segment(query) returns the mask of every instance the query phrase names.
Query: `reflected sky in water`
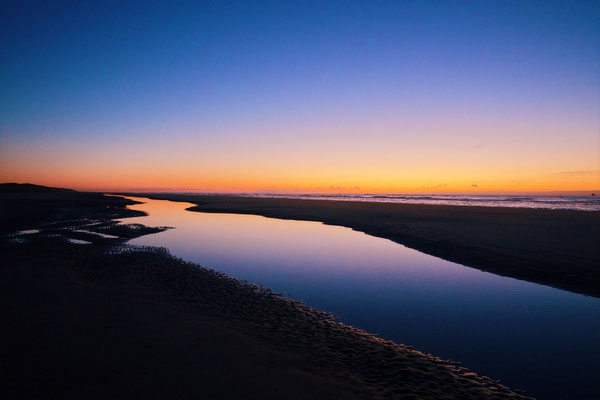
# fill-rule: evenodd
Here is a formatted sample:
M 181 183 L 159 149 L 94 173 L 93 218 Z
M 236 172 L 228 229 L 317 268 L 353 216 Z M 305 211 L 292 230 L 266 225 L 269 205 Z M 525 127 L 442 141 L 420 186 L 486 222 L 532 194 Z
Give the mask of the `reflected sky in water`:
M 600 300 L 469 268 L 418 252 L 388 240 L 371 236 L 342 227 L 325 225 L 317 222 L 280 220 L 251 215 L 201 213 L 184 211 L 193 204 L 186 203 L 133 198 L 146 203 L 129 207 L 148 212 L 150 216 L 125 219 L 125 223 L 140 223 L 151 226 L 167 225 L 177 228 L 131 240 L 132 244 L 167 247 L 176 256 L 225 273 L 233 277 L 268 287 L 315 307 L 335 314 L 344 322 L 441 357 L 457 360 L 481 374 L 493 377 L 512 387 L 521 388 L 541 398 L 600 398 L 600 388 L 594 381 L 600 373 Z

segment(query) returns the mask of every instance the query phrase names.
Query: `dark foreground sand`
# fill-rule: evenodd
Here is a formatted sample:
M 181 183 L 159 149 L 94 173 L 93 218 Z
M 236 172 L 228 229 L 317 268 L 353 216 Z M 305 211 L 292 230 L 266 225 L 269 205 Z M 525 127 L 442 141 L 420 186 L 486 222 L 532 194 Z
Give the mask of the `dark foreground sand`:
M 3 344 L 0 356 L 1 388 L 5 398 L 293 398 L 497 399 L 526 398 L 490 379 L 465 370 L 458 365 L 376 337 L 338 322 L 331 316 L 261 288 L 229 278 L 221 274 L 175 258 L 163 250 L 122 245 L 126 239 L 157 230 L 135 225 L 117 225 L 110 219 L 129 215 L 123 208 L 127 201 L 72 194 L 35 195 L 35 201 L 27 202 L 31 194 L 0 196 L 4 221 L 11 221 L 11 230 L 0 235 L 0 290 L 3 308 Z M 42 228 L 41 232 L 14 234 L 16 228 Z M 66 238 L 85 239 L 94 244 L 80 245 L 67 242 Z M 99 236 L 95 233 L 110 234 L 114 237 Z
M 175 258 L 159 250 L 76 245 L 42 240 L 38 243 L 3 245 L 2 294 L 6 312 L 3 318 L 5 343 L 11 344 L 2 350 L 3 388 L 10 398 L 50 397 L 107 398 L 113 397 L 158 398 L 358 398 L 455 399 L 522 398 L 496 382 L 463 369 L 457 365 L 381 339 L 335 321 L 332 317 L 272 293 Z
M 423 252 L 465 265 L 498 274 L 526 280 L 600 298 L 600 212 L 560 210 L 448 206 L 309 200 L 162 194 L 142 194 L 148 198 L 188 202 L 198 204 L 190 211 L 256 214 L 275 218 L 320 221 L 328 224 L 345 226 L 375 236 L 386 238 Z

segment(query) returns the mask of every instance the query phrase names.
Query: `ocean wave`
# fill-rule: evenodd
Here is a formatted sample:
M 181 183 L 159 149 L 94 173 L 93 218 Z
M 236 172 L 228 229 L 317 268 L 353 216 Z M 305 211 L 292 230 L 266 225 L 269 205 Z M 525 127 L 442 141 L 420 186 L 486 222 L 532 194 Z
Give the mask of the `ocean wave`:
M 258 193 L 238 194 L 231 195 L 254 197 L 280 198 L 297 199 L 378 202 L 408 204 L 420 204 L 462 206 L 493 207 L 532 208 L 560 210 L 600 211 L 600 199 L 578 196 L 525 196 L 489 195 L 452 195 L 394 194 L 308 194 Z

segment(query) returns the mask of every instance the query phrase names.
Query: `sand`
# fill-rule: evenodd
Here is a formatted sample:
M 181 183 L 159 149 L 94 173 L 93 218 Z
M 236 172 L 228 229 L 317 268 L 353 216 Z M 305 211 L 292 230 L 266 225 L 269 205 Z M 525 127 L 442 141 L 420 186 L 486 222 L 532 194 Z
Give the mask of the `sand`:
M 3 307 L 3 345 L 0 351 L 2 388 L 8 398 L 141 398 L 277 398 L 481 399 L 527 398 L 489 378 L 480 376 L 461 367 L 458 363 L 422 353 L 407 346 L 393 343 L 339 322 L 332 316 L 262 288 L 230 278 L 222 274 L 173 257 L 165 249 L 128 246 L 124 244 L 128 238 L 164 229 L 114 223 L 114 219 L 131 214 L 123 208 L 128 202 L 95 195 L 52 194 L 46 199 L 37 192 L 31 202 L 31 194 L 0 196 L 0 202 L 4 210 L 12 210 L 23 218 L 4 215 L 17 229 L 0 234 L 0 289 Z M 86 240 L 92 244 L 72 244 L 68 239 Z M 19 234 L 15 232 L 32 229 L 40 231 Z
M 119 247 L 78 246 L 56 239 L 31 240 L 28 244 L 3 244 L 2 297 L 6 308 L 4 340 L 11 345 L 2 349 L 3 386 L 11 398 L 48 397 L 105 397 L 184 398 L 195 396 L 211 398 L 398 398 L 414 399 L 465 398 L 523 398 L 490 378 L 478 376 L 458 365 L 382 339 L 338 322 L 331 316 L 261 288 L 240 282 L 213 271 L 177 259 L 158 249 Z
M 188 202 L 198 204 L 189 211 L 238 213 L 253 214 L 276 218 L 316 221 L 348 227 L 371 235 L 389 239 L 414 249 L 460 264 L 501 275 L 517 278 L 591 296 L 600 297 L 600 247 L 597 242 L 600 235 L 600 212 L 561 210 L 426 205 L 358 202 L 191 195 L 157 194 L 142 194 L 148 198 Z

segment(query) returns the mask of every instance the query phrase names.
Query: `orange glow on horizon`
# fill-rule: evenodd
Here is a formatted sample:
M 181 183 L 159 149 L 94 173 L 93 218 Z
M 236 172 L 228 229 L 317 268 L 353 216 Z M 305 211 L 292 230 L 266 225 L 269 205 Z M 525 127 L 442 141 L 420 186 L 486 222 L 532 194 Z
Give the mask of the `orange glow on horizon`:
M 293 133 L 279 137 L 272 133 L 254 134 L 234 142 L 225 134 L 206 140 L 180 133 L 169 136 L 154 135 L 142 140 L 126 136 L 118 144 L 100 140 L 92 141 L 82 138 L 57 141 L 51 144 L 0 140 L 0 182 L 18 182 L 96 191 L 167 192 L 280 193 L 454 193 L 582 191 L 591 192 L 600 190 L 600 139 L 590 142 L 570 140 L 566 129 L 546 138 L 536 130 L 539 140 L 521 141 L 518 130 L 512 138 L 496 127 L 482 144 L 473 145 L 477 132 L 442 136 L 440 130 L 417 130 L 409 135 L 395 133 L 393 126 L 381 126 L 380 133 L 360 134 L 368 128 L 318 130 L 316 126 L 307 126 L 304 130 L 317 132 L 309 135 Z M 595 127 L 589 126 L 583 131 L 591 132 Z
M 247 173 L 245 177 L 217 176 L 195 176 L 192 172 L 170 175 L 166 173 L 146 173 L 131 171 L 127 173 L 113 175 L 102 171 L 79 169 L 71 170 L 65 173 L 52 168 L 36 173 L 23 174 L 15 179 L 4 174 L 0 175 L 2 182 L 32 183 L 48 186 L 70 188 L 87 191 L 116 191 L 149 192 L 155 191 L 174 192 L 233 193 L 433 193 L 447 193 L 536 192 L 573 191 L 589 192 L 600 191 L 600 171 L 577 171 L 549 174 L 521 175 L 516 179 L 510 176 L 475 174 L 462 178 L 454 178 L 450 175 L 430 176 L 423 174 L 417 177 L 391 174 L 372 179 L 362 176 L 353 179 L 345 176 L 318 177 L 318 174 L 302 176 L 269 176 L 262 178 Z

